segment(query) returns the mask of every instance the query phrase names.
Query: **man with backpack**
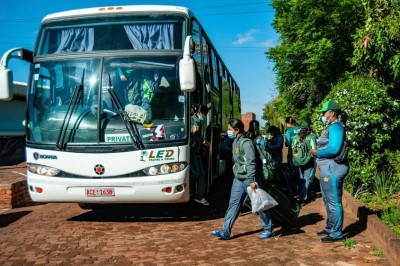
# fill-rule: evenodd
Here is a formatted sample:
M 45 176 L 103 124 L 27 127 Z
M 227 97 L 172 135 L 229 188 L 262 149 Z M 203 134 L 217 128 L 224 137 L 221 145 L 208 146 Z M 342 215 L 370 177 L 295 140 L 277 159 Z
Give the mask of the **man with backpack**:
M 313 180 L 315 173 L 315 159 L 311 153 L 311 149 L 315 149 L 316 145 L 316 137 L 314 133 L 312 133 L 308 123 L 304 121 L 301 124 L 301 128 L 299 134 L 294 136 L 291 145 L 292 158 L 292 162 L 294 166 L 298 167 L 299 171 L 299 177 L 298 189 L 299 201 L 303 203 L 309 200 L 310 186 Z

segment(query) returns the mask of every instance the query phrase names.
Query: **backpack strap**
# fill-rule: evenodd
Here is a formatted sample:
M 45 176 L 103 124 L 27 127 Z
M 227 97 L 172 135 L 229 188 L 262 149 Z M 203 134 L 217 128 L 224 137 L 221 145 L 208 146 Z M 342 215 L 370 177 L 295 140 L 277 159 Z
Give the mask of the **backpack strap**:
M 242 155 L 243 156 L 244 156 L 243 147 L 244 142 L 248 141 L 252 141 L 251 139 L 244 137 L 240 140 L 239 145 L 239 150 Z

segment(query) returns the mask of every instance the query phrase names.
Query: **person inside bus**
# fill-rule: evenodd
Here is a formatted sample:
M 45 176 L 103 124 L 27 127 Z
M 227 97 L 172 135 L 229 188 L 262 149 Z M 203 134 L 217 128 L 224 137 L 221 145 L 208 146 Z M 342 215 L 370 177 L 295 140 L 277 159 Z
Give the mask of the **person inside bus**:
M 147 112 L 147 118 L 145 122 L 144 120 L 143 126 L 146 127 L 151 127 L 155 124 L 152 123 L 152 105 L 151 103 L 153 99 L 155 94 L 159 91 L 159 87 L 161 79 L 161 76 L 157 73 L 154 72 L 150 70 L 144 70 L 143 73 L 143 78 L 141 82 L 141 105 L 143 109 Z
M 141 105 L 140 92 L 140 77 L 141 75 L 139 70 L 138 69 L 130 68 L 124 68 L 118 67 L 117 72 L 119 79 L 121 83 L 121 92 L 122 90 L 124 95 L 123 99 L 125 102 L 130 103 L 137 105 Z
M 129 82 L 127 85 L 125 90 L 126 92 L 127 103 L 140 106 L 146 111 L 146 118 L 144 122 L 143 121 L 143 126 L 148 128 L 153 127 L 152 118 L 152 104 L 151 104 L 155 94 L 159 91 L 160 83 L 162 79 L 160 74 L 151 70 L 147 69 L 140 71 L 136 69 L 126 70 L 122 71 L 122 69 L 118 67 L 117 71 L 122 82 Z
M 234 178 L 228 208 L 225 214 L 224 220 L 222 228 L 211 232 L 211 235 L 217 237 L 222 240 L 230 240 L 231 231 L 239 215 L 241 209 L 247 196 L 247 188 L 251 187 L 255 192 L 261 180 L 259 179 L 261 175 L 260 171 L 256 166 L 256 148 L 254 142 L 250 141 L 242 141 L 246 138 L 244 132 L 244 125 L 242 121 L 238 119 L 231 119 L 228 124 L 227 134 L 230 138 L 234 139 L 232 149 L 232 155 L 234 164 L 233 168 L 234 174 Z M 259 237 L 259 239 L 266 239 L 274 236 L 272 222 L 269 210 L 258 212 L 263 229 L 263 231 Z
M 208 206 L 209 204 L 205 197 L 206 195 L 206 178 L 205 171 L 203 163 L 202 151 L 204 147 L 208 148 L 209 144 L 202 135 L 202 122 L 206 117 L 209 111 L 208 107 L 203 105 L 195 104 L 192 111 L 193 115 L 191 117 L 191 125 L 190 158 L 190 166 L 191 182 L 191 186 L 196 189 L 194 193 L 195 194 L 194 201 L 203 205 Z

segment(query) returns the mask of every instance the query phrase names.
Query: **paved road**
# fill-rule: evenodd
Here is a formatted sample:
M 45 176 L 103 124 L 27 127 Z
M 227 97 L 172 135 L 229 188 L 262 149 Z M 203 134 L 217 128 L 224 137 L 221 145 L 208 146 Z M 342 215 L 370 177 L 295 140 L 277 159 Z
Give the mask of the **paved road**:
M 275 226 L 276 237 L 265 240 L 258 240 L 261 228 L 258 216 L 244 210 L 235 225 L 232 240 L 222 241 L 210 236 L 210 231 L 219 228 L 222 223 L 227 201 L 222 179 L 213 186 L 213 196 L 209 198 L 213 206 L 205 207 L 192 203 L 180 205 L 170 205 L 154 206 L 150 205 L 105 207 L 95 211 L 82 210 L 75 204 L 44 204 L 19 208 L 0 212 L 0 265 L 111 265 L 226 265 L 230 264 L 245 265 L 388 265 L 388 261 L 382 256 L 373 255 L 379 251 L 368 231 L 364 231 L 347 212 L 345 218 L 345 234 L 357 242 L 354 248 L 348 249 L 343 243 L 323 244 L 315 233 L 324 227 L 325 215 L 322 200 L 317 193 L 315 201 L 303 206 L 297 228 L 286 228 L 279 225 Z

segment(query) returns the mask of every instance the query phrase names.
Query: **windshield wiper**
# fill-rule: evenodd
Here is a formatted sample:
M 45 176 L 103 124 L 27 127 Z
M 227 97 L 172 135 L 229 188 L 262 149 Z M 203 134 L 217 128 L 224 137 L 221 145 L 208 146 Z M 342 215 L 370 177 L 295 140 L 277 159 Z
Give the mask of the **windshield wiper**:
M 66 134 L 72 115 L 74 112 L 79 102 L 83 105 L 83 91 L 84 83 L 85 69 L 84 69 L 82 74 L 81 83 L 77 86 L 74 87 L 74 90 L 72 95 L 71 96 L 67 110 L 63 120 L 57 140 L 56 145 L 60 150 L 65 149 L 66 145 L 65 138 Z
M 121 104 L 112 87 L 110 74 L 108 73 L 109 82 L 108 91 L 111 97 L 113 104 L 117 107 L 117 111 L 120 117 L 124 122 L 126 128 L 129 134 L 135 145 L 138 149 L 143 149 L 145 148 L 141 140 L 141 138 L 136 126 L 137 125 L 132 126 L 132 125 L 126 118 L 126 116 Z

